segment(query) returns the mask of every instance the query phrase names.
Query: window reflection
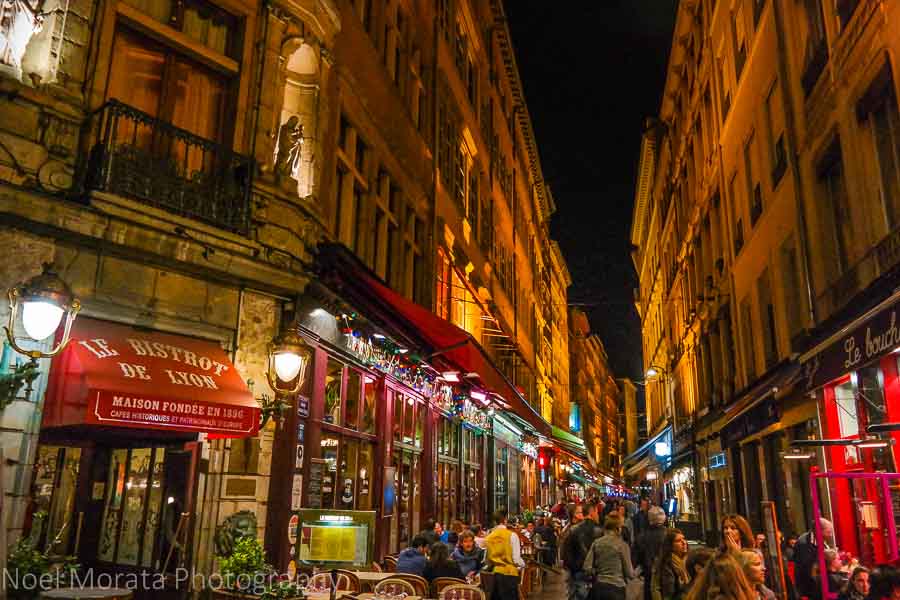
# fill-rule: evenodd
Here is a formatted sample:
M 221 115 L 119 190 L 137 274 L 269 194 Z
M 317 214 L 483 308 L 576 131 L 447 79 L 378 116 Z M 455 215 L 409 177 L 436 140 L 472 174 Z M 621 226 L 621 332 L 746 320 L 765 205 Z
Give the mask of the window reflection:
M 343 379 L 344 365 L 338 361 L 328 358 L 325 384 L 325 396 L 324 419 L 326 423 L 340 424 L 342 387 L 343 387 Z
M 338 452 L 340 441 L 338 437 L 333 435 L 323 435 L 321 442 L 321 454 L 322 458 L 326 463 L 326 468 L 323 476 L 322 489 L 323 507 L 335 507 L 335 487 L 337 475 L 337 470 Z
M 359 426 L 359 407 L 361 395 L 361 374 L 357 371 L 353 369 L 348 369 L 345 405 L 346 418 L 345 423 L 345 427 L 356 430 Z
M 364 410 L 361 428 L 365 433 L 375 433 L 375 416 L 376 402 L 377 380 L 369 375 L 364 375 Z

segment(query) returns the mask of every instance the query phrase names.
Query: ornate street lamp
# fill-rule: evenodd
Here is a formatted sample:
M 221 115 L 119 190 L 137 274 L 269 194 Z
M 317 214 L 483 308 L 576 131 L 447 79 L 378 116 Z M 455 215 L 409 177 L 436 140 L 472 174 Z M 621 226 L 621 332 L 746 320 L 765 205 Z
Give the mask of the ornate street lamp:
M 284 417 L 292 404 L 284 399 L 297 394 L 304 383 L 306 372 L 312 353 L 308 345 L 296 328 L 292 327 L 283 331 L 276 336 L 269 345 L 269 358 L 267 376 L 269 384 L 275 394 L 275 399 L 271 401 L 264 398 L 262 405 L 260 428 L 264 427 L 269 418 L 273 418 L 279 428 Z
M 81 307 L 80 301 L 76 298 L 67 284 L 53 271 L 51 263 L 45 263 L 41 274 L 34 277 L 22 285 L 14 287 L 9 291 L 10 311 L 8 323 L 5 329 L 10 346 L 17 352 L 31 358 L 32 363 L 36 363 L 37 359 L 53 357 L 61 351 L 69 342 L 72 325 Z M 22 323 L 26 334 L 32 341 L 39 342 L 45 340 L 57 331 L 64 315 L 66 319 L 62 336 L 56 346 L 48 352 L 25 349 L 18 344 L 13 332 L 20 307 L 22 314 Z

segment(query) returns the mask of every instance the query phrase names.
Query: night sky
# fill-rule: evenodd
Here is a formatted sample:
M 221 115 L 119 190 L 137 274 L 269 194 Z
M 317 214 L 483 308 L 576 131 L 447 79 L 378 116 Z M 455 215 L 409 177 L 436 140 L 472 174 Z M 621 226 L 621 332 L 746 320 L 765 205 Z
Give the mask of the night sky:
M 584 303 L 593 329 L 603 339 L 615 375 L 642 379 L 640 325 L 632 300 L 637 280 L 630 254 L 630 234 L 635 178 L 644 118 L 658 113 L 677 0 L 603 0 L 596 2 L 547 3 L 534 0 L 505 0 L 516 56 L 537 141 L 545 178 L 552 188 L 557 207 L 551 226 L 553 237 L 559 241 L 575 283 L 569 290 L 569 303 Z

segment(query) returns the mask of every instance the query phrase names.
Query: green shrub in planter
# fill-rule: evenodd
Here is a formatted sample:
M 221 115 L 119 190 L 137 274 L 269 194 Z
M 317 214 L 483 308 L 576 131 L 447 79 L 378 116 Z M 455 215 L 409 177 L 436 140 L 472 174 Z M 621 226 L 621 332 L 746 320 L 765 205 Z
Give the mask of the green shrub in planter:
M 302 597 L 302 590 L 293 582 L 279 579 L 273 567 L 267 562 L 263 546 L 256 537 L 243 537 L 236 541 L 230 554 L 219 558 L 219 571 L 227 593 L 258 597 L 264 600 L 285 600 Z
M 8 585 L 7 589 L 9 597 L 19 599 L 26 599 L 37 598 L 42 590 L 40 586 L 48 583 L 45 576 L 49 574 L 53 577 L 49 582 L 56 586 L 67 586 L 79 567 L 72 556 L 52 557 L 36 549 L 34 540 L 30 538 L 21 538 L 9 550 L 7 558 L 7 568 L 6 581 Z

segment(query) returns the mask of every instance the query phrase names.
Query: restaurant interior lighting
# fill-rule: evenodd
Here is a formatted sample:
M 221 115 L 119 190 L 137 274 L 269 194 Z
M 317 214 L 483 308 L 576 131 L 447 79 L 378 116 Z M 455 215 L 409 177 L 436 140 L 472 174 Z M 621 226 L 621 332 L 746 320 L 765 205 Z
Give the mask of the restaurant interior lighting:
M 445 381 L 452 383 L 457 383 L 460 381 L 459 377 L 458 372 L 454 371 L 446 371 L 441 374 L 441 378 Z
M 471 398 L 480 402 L 484 404 L 487 400 L 487 396 L 484 392 L 476 390 L 472 390 L 469 394 Z
M 868 438 L 866 439 L 862 439 L 856 442 L 854 445 L 857 448 L 872 449 L 885 448 L 891 445 L 892 440 L 883 439 L 879 438 Z
M 782 454 L 783 459 L 788 460 L 810 460 L 815 458 L 815 453 L 807 452 L 794 451 L 792 452 L 787 452 Z
M 377 333 L 373 333 L 372 336 L 375 339 L 381 340 L 385 339 L 385 336 L 383 334 Z

